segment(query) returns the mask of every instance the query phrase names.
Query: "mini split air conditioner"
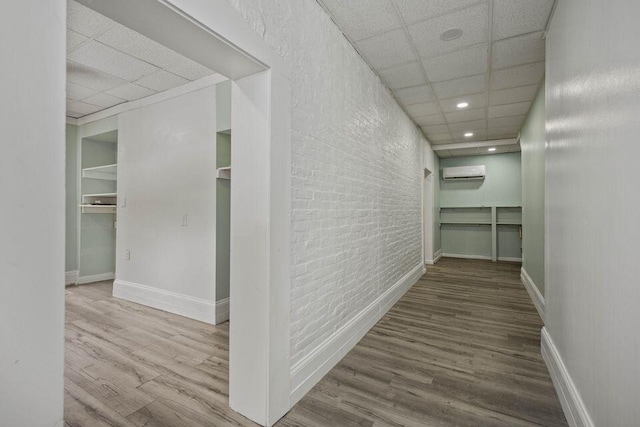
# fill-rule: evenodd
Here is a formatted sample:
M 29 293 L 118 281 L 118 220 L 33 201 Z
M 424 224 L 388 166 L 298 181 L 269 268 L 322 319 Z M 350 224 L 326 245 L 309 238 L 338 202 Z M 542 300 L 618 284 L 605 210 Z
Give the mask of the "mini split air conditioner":
M 480 180 L 485 178 L 486 173 L 486 169 L 485 165 L 478 165 L 474 166 L 470 166 L 454 167 L 443 168 L 443 178 L 445 181 L 462 180 Z

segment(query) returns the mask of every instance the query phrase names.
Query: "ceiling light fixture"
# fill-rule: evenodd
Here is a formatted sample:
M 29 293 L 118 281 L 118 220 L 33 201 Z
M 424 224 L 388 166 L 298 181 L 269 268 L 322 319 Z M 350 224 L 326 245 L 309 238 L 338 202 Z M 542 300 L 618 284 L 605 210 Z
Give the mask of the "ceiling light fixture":
M 440 39 L 444 41 L 451 41 L 460 38 L 463 34 L 463 30 L 459 28 L 453 28 L 445 31 L 440 35 Z
M 470 105 L 466 102 L 461 102 L 456 105 L 457 107 L 458 108 L 460 109 L 465 108 L 466 108 Z
M 475 134 L 471 132 L 468 132 L 463 135 L 468 138 L 469 137 L 471 137 Z
M 492 148 L 488 148 L 489 153 L 490 152 L 492 152 L 496 151 L 496 148 L 495 147 L 490 147 Z

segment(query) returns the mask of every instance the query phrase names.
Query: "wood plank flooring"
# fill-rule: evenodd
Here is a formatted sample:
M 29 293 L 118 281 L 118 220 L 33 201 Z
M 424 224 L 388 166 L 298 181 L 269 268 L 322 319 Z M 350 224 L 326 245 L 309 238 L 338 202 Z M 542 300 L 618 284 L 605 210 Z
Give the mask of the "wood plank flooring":
M 519 278 L 519 264 L 464 260 L 442 259 L 404 296 L 336 367 L 279 422 L 277 426 L 567 426 L 566 422 L 540 352 L 540 330 L 542 324 Z M 228 408 L 228 324 L 213 326 L 113 298 L 109 282 L 67 288 L 65 396 L 65 421 L 67 426 L 172 426 L 256 426 L 251 422 Z

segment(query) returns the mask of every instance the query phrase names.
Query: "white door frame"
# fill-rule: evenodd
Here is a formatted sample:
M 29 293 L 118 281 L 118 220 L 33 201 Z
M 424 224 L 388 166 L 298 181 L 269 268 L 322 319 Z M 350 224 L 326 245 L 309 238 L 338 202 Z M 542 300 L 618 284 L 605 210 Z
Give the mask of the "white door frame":
M 230 300 L 231 308 L 230 339 L 230 407 L 263 426 L 272 425 L 290 409 L 290 198 L 291 93 L 290 72 L 288 65 L 268 47 L 264 41 L 226 0 L 78 0 L 84 5 L 232 79 L 232 143 L 233 177 L 231 183 L 231 231 Z

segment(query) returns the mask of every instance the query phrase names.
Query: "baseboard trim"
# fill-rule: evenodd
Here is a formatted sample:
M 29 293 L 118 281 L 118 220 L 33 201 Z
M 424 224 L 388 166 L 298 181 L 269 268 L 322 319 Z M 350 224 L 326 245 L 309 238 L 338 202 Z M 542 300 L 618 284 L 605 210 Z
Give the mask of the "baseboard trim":
M 449 258 L 470 259 L 488 260 L 492 260 L 491 256 L 474 255 L 458 254 L 444 253 L 443 252 L 442 257 Z
M 549 371 L 568 423 L 572 427 L 594 427 L 594 424 L 589 415 L 585 405 L 557 349 L 545 326 L 542 330 L 541 349 L 541 353 Z
M 437 263 L 440 259 L 442 256 L 442 250 L 440 249 L 433 254 L 433 259 L 425 260 L 425 264 L 429 265 L 433 265 Z
M 229 320 L 229 313 L 230 299 L 226 298 L 216 302 L 216 324 L 219 324 Z
M 65 274 L 65 286 L 67 286 L 78 283 L 79 272 L 78 270 L 75 270 L 71 271 L 67 271 Z
M 214 325 L 216 324 L 216 302 L 189 296 L 144 285 L 115 279 L 113 287 L 113 296 L 122 299 L 140 304 Z
M 382 317 L 418 280 L 425 273 L 425 268 L 422 263 L 413 269 L 348 322 L 304 358 L 295 364 L 291 370 L 291 386 L 290 401 L 292 406 L 298 401 L 352 349 L 360 340 Z
M 77 280 L 77 284 L 82 285 L 80 284 L 85 284 L 97 282 L 101 281 L 112 280 L 116 277 L 114 272 L 109 272 L 107 273 L 98 274 L 94 275 L 80 276 Z
M 534 305 L 538 312 L 543 322 L 545 322 L 545 302 L 544 297 L 539 290 L 531 278 L 523 267 L 521 267 L 521 280 L 525 288 L 529 294 L 532 300 Z
M 514 257 L 498 257 L 497 259 L 498 261 L 513 262 L 517 262 L 521 263 L 523 261 L 522 258 Z

